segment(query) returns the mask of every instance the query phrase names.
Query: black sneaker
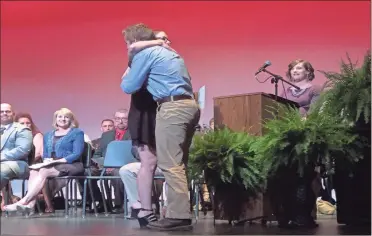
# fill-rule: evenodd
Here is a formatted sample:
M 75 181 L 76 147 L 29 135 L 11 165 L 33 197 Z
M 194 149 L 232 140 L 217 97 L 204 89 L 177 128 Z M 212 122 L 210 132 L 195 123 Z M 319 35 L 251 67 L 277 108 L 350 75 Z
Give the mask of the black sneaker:
M 155 230 L 164 231 L 189 231 L 193 229 L 192 222 L 192 220 L 190 219 L 177 219 L 165 218 L 155 222 L 150 222 L 147 226 L 147 228 Z

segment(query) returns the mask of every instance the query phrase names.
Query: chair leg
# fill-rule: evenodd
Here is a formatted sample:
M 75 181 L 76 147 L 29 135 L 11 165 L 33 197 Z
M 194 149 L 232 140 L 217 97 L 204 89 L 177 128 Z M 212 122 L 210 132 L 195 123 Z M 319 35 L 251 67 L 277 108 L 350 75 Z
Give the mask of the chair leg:
M 65 201 L 65 218 L 68 218 L 69 208 L 69 204 L 68 200 L 69 196 L 69 179 L 68 182 L 66 186 L 66 192 L 65 196 L 66 194 Z
M 160 219 L 163 219 L 164 217 L 163 213 L 164 203 L 164 194 L 165 192 L 163 190 L 165 182 L 163 180 L 162 190 L 161 190 L 162 192 L 160 196 Z
M 43 214 L 40 206 L 40 202 L 38 198 L 36 200 L 36 206 L 38 210 L 40 216 Z
M 95 201 L 93 192 L 92 187 L 91 181 L 92 180 L 88 179 L 89 193 L 90 191 L 91 200 L 93 205 L 94 213 L 95 211 L 95 216 L 98 217 L 98 213 Z M 85 201 L 86 203 L 86 199 L 85 197 Z M 101 192 L 102 194 L 102 191 Z
M 69 180 L 69 188 L 70 186 L 69 193 L 69 199 L 68 197 L 69 201 L 68 199 L 69 203 L 69 207 L 70 205 L 73 211 L 73 205 L 74 201 L 72 200 L 74 200 L 73 195 L 73 181 L 71 180 Z
M 195 217 L 196 221 L 198 221 L 199 213 L 199 185 L 197 184 L 196 183 L 194 189 L 195 193 L 194 191 L 195 203 Z
M 105 193 L 104 194 L 105 189 L 103 185 L 103 180 L 100 180 L 101 191 L 103 202 L 105 212 L 105 216 L 108 216 L 108 211 L 106 202 Z
M 75 185 L 74 192 L 74 214 L 77 214 L 77 200 L 78 202 L 77 197 L 78 185 L 76 180 L 74 180 Z
M 59 196 L 63 198 L 64 198 L 64 194 L 62 190 L 59 191 Z
M 191 212 L 195 211 L 193 209 L 194 199 L 195 185 L 192 181 L 189 187 L 190 199 L 190 212 Z
M 25 184 L 26 180 L 25 178 L 22 182 L 22 199 L 25 195 Z
M 124 195 L 123 193 L 124 197 L 124 219 L 126 219 L 131 218 L 127 215 L 129 214 L 128 211 L 128 197 L 126 192 L 124 189 Z
M 82 204 L 82 218 L 85 218 L 86 216 L 86 202 L 87 186 L 87 181 L 89 180 L 85 179 L 84 181 L 83 188 Z
M 109 194 L 110 198 L 108 199 L 110 199 L 109 202 L 112 206 L 113 204 L 112 194 L 113 188 L 112 181 L 110 181 L 109 185 L 108 183 L 109 190 Z
M 106 201 L 108 204 L 108 209 L 112 209 L 113 207 L 112 190 L 112 181 L 110 180 L 105 180 L 103 181 L 106 195 L 107 201 Z
M 8 205 L 9 203 L 9 194 L 10 182 L 4 187 L 3 192 L 3 197 L 4 205 Z M 9 215 L 9 214 L 6 210 L 5 212 L 5 217 L 8 217 Z
M 72 216 L 75 212 L 75 195 L 76 191 L 74 191 L 74 186 L 73 179 L 71 179 L 70 181 L 69 179 L 69 184 L 70 188 L 69 193 L 69 206 L 71 206 L 72 214 Z

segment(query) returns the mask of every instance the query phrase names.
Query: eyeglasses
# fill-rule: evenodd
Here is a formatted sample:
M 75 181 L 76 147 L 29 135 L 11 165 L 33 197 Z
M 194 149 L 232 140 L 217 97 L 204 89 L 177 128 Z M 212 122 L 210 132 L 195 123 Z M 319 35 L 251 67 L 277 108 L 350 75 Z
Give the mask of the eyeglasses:
M 1 110 L 1 113 L 11 114 L 12 112 L 13 111 L 7 110 Z
M 114 121 L 126 121 L 129 119 L 126 117 L 121 117 L 123 118 L 117 117 L 113 118 L 116 120 Z
M 157 38 L 160 39 L 166 42 L 171 43 L 171 42 L 168 38 L 164 36 L 165 37 L 161 37 Z

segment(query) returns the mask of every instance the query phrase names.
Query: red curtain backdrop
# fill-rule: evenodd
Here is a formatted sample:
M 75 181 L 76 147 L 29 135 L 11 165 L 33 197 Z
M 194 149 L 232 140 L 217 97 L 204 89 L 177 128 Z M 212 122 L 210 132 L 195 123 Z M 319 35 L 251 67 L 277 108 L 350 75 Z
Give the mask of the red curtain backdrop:
M 213 97 L 241 93 L 247 93 L 260 91 L 273 92 L 274 88 L 271 83 L 260 84 L 254 78 L 253 73 L 268 59 L 272 62 L 271 71 L 284 76 L 288 65 L 292 60 L 300 58 L 310 61 L 316 70 L 338 70 L 340 61 L 348 52 L 352 58 L 361 60 L 366 50 L 370 48 L 370 1 L 231 1 L 205 2 L 191 1 L 185 2 L 169 1 L 165 2 L 95 1 L 39 1 L 1 1 L 1 101 L 13 104 L 16 111 L 30 112 L 38 126 L 44 131 L 50 130 L 53 112 L 62 107 L 70 108 L 77 116 L 82 127 L 91 138 L 99 137 L 100 133 L 99 127 L 101 119 L 110 117 L 117 108 L 126 108 L 129 104 L 129 96 L 124 94 L 119 87 L 121 76 L 127 65 L 126 47 L 121 32 L 127 25 L 142 22 L 157 30 L 163 30 L 168 33 L 174 47 L 184 58 L 192 76 L 194 91 L 206 84 L 207 90 L 206 107 L 202 122 L 206 123 L 213 115 Z M 325 80 L 320 73 L 316 73 L 315 83 L 322 84 Z

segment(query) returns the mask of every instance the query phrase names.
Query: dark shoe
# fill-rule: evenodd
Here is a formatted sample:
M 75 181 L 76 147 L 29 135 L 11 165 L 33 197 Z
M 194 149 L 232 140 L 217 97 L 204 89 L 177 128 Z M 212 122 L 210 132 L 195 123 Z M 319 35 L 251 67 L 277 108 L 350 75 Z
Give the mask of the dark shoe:
M 292 229 L 305 228 L 310 229 L 317 228 L 318 226 L 318 224 L 314 222 L 314 221 L 302 224 L 303 223 L 299 223 L 295 221 L 291 221 L 286 225 L 287 226 L 282 228 L 285 228 Z
M 147 227 L 151 229 L 162 231 L 189 231 L 193 229 L 192 222 L 192 220 L 190 219 L 177 219 L 165 218 L 161 220 L 156 222 L 150 222 Z
M 140 212 L 140 208 L 137 209 L 133 208 L 132 208 L 131 212 L 131 216 L 129 216 L 133 219 L 137 219 L 138 217 L 138 213 Z
M 111 213 L 114 214 L 120 214 L 124 213 L 124 210 L 122 206 L 121 207 L 117 206 L 119 207 L 114 207 L 116 208 L 112 209 Z
M 147 228 L 145 227 L 149 225 L 148 224 L 152 222 L 156 222 L 157 220 L 156 215 L 155 217 L 154 213 L 151 213 L 147 215 L 139 218 L 138 216 L 137 218 L 141 229 L 142 228 Z M 142 208 L 140 210 L 147 211 L 151 211 L 153 210 L 143 209 Z
M 206 211 L 211 211 L 212 210 L 212 206 L 211 202 L 207 201 L 208 202 L 204 202 L 204 206 L 203 206 Z
M 105 212 L 103 204 L 99 203 L 96 207 L 97 209 L 97 213 L 101 213 Z M 93 206 L 92 209 L 87 209 L 87 211 L 86 209 L 87 213 L 91 213 L 91 214 L 95 213 Z M 109 212 L 109 209 L 108 210 Z

